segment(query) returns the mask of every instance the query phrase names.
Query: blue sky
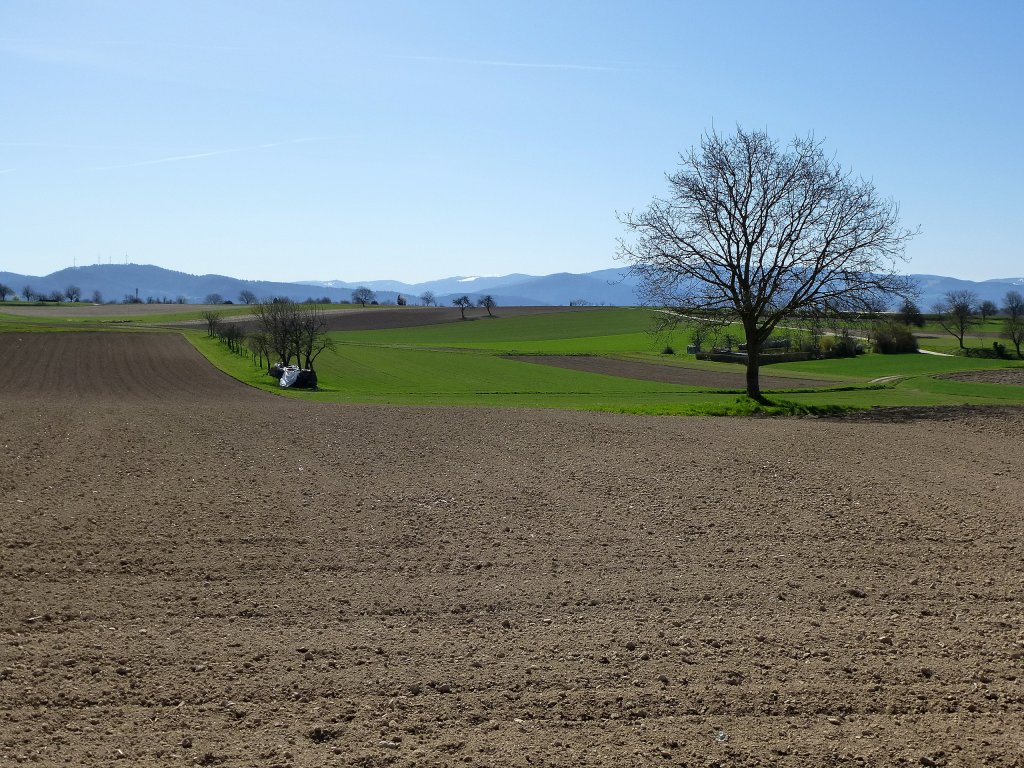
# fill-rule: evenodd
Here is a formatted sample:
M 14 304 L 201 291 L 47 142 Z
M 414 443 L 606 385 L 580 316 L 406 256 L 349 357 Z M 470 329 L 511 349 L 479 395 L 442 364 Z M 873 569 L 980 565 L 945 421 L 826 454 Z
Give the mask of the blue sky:
M 840 161 L 901 203 L 904 223 L 923 232 L 909 247 L 907 271 L 983 279 L 1024 275 L 1020 241 L 1024 70 L 1024 4 L 1015 2 L 513 2 L 207 2 L 2 0 L 0 15 L 0 270 L 37 274 L 110 259 L 258 279 L 426 279 L 458 274 L 579 272 L 615 266 L 616 211 L 640 208 L 665 189 L 664 175 L 709 127 L 763 129 L 782 140 L 813 132 Z

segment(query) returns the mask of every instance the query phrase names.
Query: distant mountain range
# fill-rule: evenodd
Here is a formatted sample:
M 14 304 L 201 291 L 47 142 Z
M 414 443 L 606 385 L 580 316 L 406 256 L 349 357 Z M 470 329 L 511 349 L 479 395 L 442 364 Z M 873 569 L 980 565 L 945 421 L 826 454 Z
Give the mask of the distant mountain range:
M 194 275 L 150 265 L 126 264 L 109 264 L 67 268 L 42 277 L 0 271 L 0 281 L 20 296 L 27 286 L 36 295 L 48 296 L 74 285 L 80 289 L 82 301 L 91 301 L 96 291 L 104 301 L 120 301 L 137 296 L 141 301 L 182 300 L 187 303 L 202 303 L 215 294 L 228 301 L 239 302 L 242 291 L 250 291 L 258 297 L 284 296 L 297 300 L 328 298 L 333 302 L 350 301 L 353 290 L 358 287 L 371 288 L 380 303 L 394 304 L 400 294 L 411 304 L 419 304 L 421 295 L 430 290 L 439 305 L 450 305 L 452 299 L 467 293 L 473 301 L 486 294 L 492 295 L 499 306 L 566 305 L 573 301 L 599 305 L 635 305 L 634 282 L 623 280 L 619 270 L 612 269 L 583 274 L 560 273 L 541 277 L 519 274 L 496 277 L 455 277 L 415 284 L 389 280 L 361 282 L 334 281 L 309 281 L 290 283 L 245 280 L 221 275 Z
M 228 301 L 239 302 L 242 291 L 250 291 L 258 297 L 285 296 L 297 300 L 326 298 L 333 302 L 350 301 L 353 288 L 365 287 L 373 290 L 379 303 L 394 304 L 400 294 L 411 304 L 419 304 L 424 292 L 432 292 L 438 305 L 449 305 L 454 298 L 466 294 L 473 300 L 490 293 L 499 306 L 560 305 L 583 303 L 594 305 L 627 306 L 639 304 L 635 280 L 621 269 L 606 269 L 582 274 L 560 273 L 538 276 L 517 273 L 501 276 L 459 276 L 413 284 L 392 280 L 353 282 L 338 280 L 288 283 L 246 280 L 220 275 L 194 275 L 150 265 L 109 264 L 67 268 L 45 276 L 32 276 L 0 271 L 0 281 L 20 295 L 26 287 L 44 296 L 76 286 L 80 289 L 82 301 L 91 301 L 97 291 L 104 301 L 118 301 L 137 296 L 141 301 L 182 300 L 188 303 L 201 303 L 214 294 Z M 989 299 L 1001 305 L 1007 290 L 1024 291 L 1024 277 L 977 281 L 932 275 L 912 275 L 921 289 L 920 306 L 927 311 L 946 291 L 971 290 L 982 300 Z
M 502 276 L 459 276 L 412 284 L 389 280 L 354 283 L 345 281 L 309 282 L 308 284 L 330 288 L 351 289 L 363 286 L 385 295 L 400 294 L 418 303 L 421 296 L 428 291 L 434 294 L 439 304 L 448 304 L 453 299 L 464 294 L 474 299 L 487 294 L 493 295 L 499 306 L 567 305 L 571 302 L 585 302 L 596 305 L 626 306 L 639 304 L 639 300 L 635 294 L 635 280 L 626 276 L 624 270 L 608 269 L 583 274 L 561 273 L 539 276 L 516 273 Z

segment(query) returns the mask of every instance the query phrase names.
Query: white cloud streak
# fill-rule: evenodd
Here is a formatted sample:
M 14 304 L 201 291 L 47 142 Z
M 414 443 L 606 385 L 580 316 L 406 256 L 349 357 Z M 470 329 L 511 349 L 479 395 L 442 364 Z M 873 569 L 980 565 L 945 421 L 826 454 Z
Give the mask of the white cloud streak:
M 305 137 L 301 138 L 269 143 L 180 155 L 169 156 L 120 164 L 97 166 L 79 169 L 86 172 L 111 170 L 140 167 L 233 154 L 251 151 L 326 140 L 333 138 L 329 136 L 321 136 L 319 137 Z
M 636 71 L 632 68 L 602 65 L 590 65 L 567 63 L 522 62 L 496 60 L 487 60 L 443 57 L 425 56 L 401 55 L 392 57 L 400 59 L 477 66 L 529 69 L 564 70 L 612 72 Z

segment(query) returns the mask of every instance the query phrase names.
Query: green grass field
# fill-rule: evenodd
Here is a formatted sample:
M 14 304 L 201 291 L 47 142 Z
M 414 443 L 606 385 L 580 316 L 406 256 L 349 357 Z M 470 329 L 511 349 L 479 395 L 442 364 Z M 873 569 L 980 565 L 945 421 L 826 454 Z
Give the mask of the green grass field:
M 861 381 L 890 376 L 915 376 L 946 373 L 968 370 L 982 370 L 1012 366 L 1014 361 L 952 356 L 948 357 L 922 354 L 894 355 L 866 354 L 859 357 L 787 363 L 772 366 L 770 371 L 781 370 L 794 372 L 809 376 L 817 376 L 820 371 Z
M 509 354 L 595 355 L 722 371 L 741 372 L 739 365 L 699 362 L 689 355 L 660 355 L 667 339 L 650 335 L 651 312 L 640 309 L 600 309 L 592 311 L 478 320 L 412 328 L 336 333 L 337 352 L 324 354 L 316 364 L 322 390 L 316 393 L 282 391 L 287 396 L 338 402 L 564 408 L 655 414 L 748 413 L 756 409 L 736 390 L 718 391 L 555 368 L 507 358 Z M 778 412 L 819 412 L 885 406 L 972 404 L 1024 404 L 1024 387 L 931 379 L 934 374 L 1022 365 L 1006 361 L 915 354 L 891 356 L 869 354 L 857 358 L 781 364 L 762 368 L 764 374 L 831 380 L 835 384 L 815 390 L 791 391 L 769 396 L 781 403 Z M 192 341 L 222 369 L 255 386 L 281 392 L 273 380 L 216 342 L 192 333 Z M 686 349 L 686 334 L 678 331 L 670 340 L 675 349 Z M 882 377 L 900 377 L 883 383 L 871 383 Z
M 512 359 L 508 355 L 594 355 L 715 371 L 742 372 L 741 366 L 697 361 L 687 354 L 659 355 L 667 343 L 682 351 L 689 340 L 682 330 L 669 337 L 651 335 L 651 311 L 641 309 L 601 308 L 590 311 L 490 318 L 400 329 L 332 333 L 337 349 L 322 354 L 316 365 L 321 388 L 318 392 L 283 390 L 246 356 L 230 353 L 224 344 L 195 329 L 184 334 L 218 368 L 250 385 L 288 397 L 328 402 L 438 406 L 449 405 L 579 409 L 651 414 L 744 414 L 767 410 L 741 396 L 741 389 L 715 390 L 577 371 Z M 768 395 L 777 405 L 766 412 L 791 413 L 825 413 L 854 408 L 964 404 L 1024 404 L 1024 387 L 937 379 L 936 374 L 1024 365 L 1024 362 L 917 354 L 889 356 L 869 354 L 854 358 L 767 365 L 761 372 L 777 377 L 802 377 L 834 382 L 818 389 L 786 391 Z M 190 315 L 153 314 L 96 318 L 23 317 L 3 314 L 0 306 L 0 331 L 138 330 L 185 319 Z M 245 307 L 232 307 L 230 314 L 245 312 Z

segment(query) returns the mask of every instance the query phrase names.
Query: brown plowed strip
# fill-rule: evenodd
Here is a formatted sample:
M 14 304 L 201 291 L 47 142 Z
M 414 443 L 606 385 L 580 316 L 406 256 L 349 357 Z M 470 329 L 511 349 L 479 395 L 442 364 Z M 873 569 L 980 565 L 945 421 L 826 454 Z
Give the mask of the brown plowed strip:
M 364 309 L 356 307 L 347 309 L 331 309 L 324 312 L 327 330 L 340 331 L 380 330 L 460 322 L 486 321 L 490 319 L 484 309 L 468 308 L 464 321 L 458 309 L 450 307 L 429 308 L 425 307 L 383 308 Z M 514 317 L 567 312 L 595 311 L 594 307 L 531 306 L 527 307 L 502 307 L 494 311 L 494 318 Z M 256 324 L 251 315 L 224 318 L 225 322 L 237 323 L 247 330 L 253 330 Z M 166 323 L 163 327 L 205 327 L 206 320 L 190 320 L 177 323 Z
M 267 396 L 218 371 L 180 335 L 171 333 L 81 333 L 0 333 L 0 397 L 6 400 L 47 399 L 57 402 L 86 399 L 92 400 L 181 403 L 246 399 L 259 400 Z
M 73 318 L 96 318 L 130 316 L 137 316 L 142 319 L 149 315 L 162 315 L 191 313 L 207 309 L 218 310 L 226 309 L 229 305 L 165 304 L 93 304 L 84 302 L 71 305 L 7 305 L 0 302 L 0 313 L 26 317 Z
M 43 396 L 32 400 L 5 385 L 0 404 L 0 766 L 436 767 L 623 766 L 1011 766 L 1024 764 L 1024 702 L 1021 695 L 1024 529 L 1021 502 L 1023 411 L 949 411 L 945 420 L 899 423 L 818 420 L 664 418 L 534 410 L 323 406 L 234 389 L 235 399 L 199 396 L 229 390 L 201 377 L 187 348 L 149 336 L 109 357 L 96 346 L 50 354 L 57 337 L 32 335 L 14 356 L 4 337 L 4 379 L 35 376 Z M 88 350 L 130 370 L 116 398 L 76 399 L 96 386 L 91 376 L 75 385 Z M 132 394 L 170 363 L 190 374 L 155 391 L 189 389 L 191 399 L 147 400 Z
M 606 358 L 599 356 L 528 356 L 511 356 L 516 360 L 576 370 L 635 379 L 655 381 L 711 389 L 745 389 L 745 373 L 742 368 L 733 373 Z M 768 390 L 809 388 L 836 385 L 835 381 L 794 378 L 764 375 L 763 370 L 760 379 L 762 389 Z
M 328 317 L 328 329 L 333 330 L 377 330 L 457 322 L 463 322 L 458 308 L 446 307 L 435 308 L 417 307 L 363 310 L 359 311 L 345 311 Z M 573 311 L 594 311 L 594 307 L 542 307 L 504 307 L 495 309 L 494 314 L 498 317 L 512 317 Z M 478 308 L 471 308 L 466 311 L 466 322 L 489 320 L 486 311 Z
M 1010 368 L 988 370 L 960 372 L 940 375 L 935 378 L 947 379 L 970 382 L 1024 386 L 1024 367 Z

